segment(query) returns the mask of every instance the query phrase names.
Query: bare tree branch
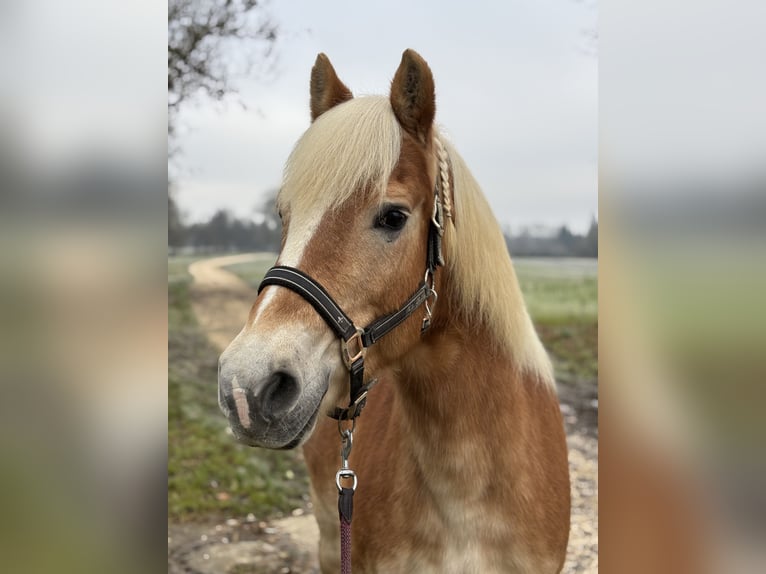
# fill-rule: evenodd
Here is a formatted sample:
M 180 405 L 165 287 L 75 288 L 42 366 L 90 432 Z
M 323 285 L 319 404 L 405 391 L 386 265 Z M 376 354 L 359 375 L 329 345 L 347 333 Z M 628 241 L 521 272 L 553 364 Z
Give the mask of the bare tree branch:
M 229 83 L 232 64 L 226 57 L 223 49 L 227 41 L 236 40 L 248 42 L 247 51 L 251 59 L 267 60 L 273 57 L 273 46 L 278 36 L 278 28 L 271 18 L 262 0 L 169 0 L 168 9 L 168 88 L 169 132 L 172 136 L 175 115 L 181 105 L 199 94 L 219 101 L 233 91 Z

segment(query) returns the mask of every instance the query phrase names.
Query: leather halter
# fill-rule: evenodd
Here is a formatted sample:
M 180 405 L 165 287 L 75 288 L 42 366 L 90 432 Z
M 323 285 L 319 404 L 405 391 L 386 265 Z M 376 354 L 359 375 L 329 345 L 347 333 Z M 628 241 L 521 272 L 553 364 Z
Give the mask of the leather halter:
M 429 329 L 432 309 L 428 302 L 432 297 L 435 303 L 437 296 L 434 286 L 434 274 L 438 266 L 444 265 L 442 252 L 443 216 L 441 193 L 441 176 L 437 173 L 434 195 L 434 205 L 428 235 L 426 269 L 424 277 L 417 289 L 398 310 L 375 320 L 364 328 L 358 328 L 319 282 L 298 269 L 287 266 L 274 266 L 265 275 L 258 288 L 258 294 L 267 286 L 274 285 L 285 287 L 295 292 L 309 302 L 342 342 L 342 355 L 350 374 L 350 402 L 347 408 L 336 407 L 331 417 L 338 420 L 351 420 L 357 417 L 365 405 L 368 391 L 377 382 L 376 378 L 364 384 L 364 358 L 366 349 L 393 330 L 414 313 L 422 305 L 426 305 L 426 313 L 421 326 L 421 334 Z

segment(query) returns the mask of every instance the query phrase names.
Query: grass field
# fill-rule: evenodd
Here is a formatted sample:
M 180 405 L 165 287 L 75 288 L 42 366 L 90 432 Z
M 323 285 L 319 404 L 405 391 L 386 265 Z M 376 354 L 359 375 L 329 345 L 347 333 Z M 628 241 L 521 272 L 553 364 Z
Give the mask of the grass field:
M 559 383 L 574 381 L 594 384 L 597 377 L 598 315 L 597 264 L 595 260 L 583 259 L 568 259 L 520 258 L 514 260 L 514 265 L 528 308 L 542 341 L 552 357 Z
M 168 389 L 169 396 L 168 431 L 169 456 L 168 473 L 168 503 L 169 520 L 188 521 L 217 517 L 240 516 L 251 512 L 261 519 L 279 516 L 305 504 L 309 481 L 299 451 L 274 451 L 244 447 L 235 442 L 217 405 L 217 352 L 210 347 L 197 325 L 190 306 L 189 286 L 191 278 L 186 269 L 195 258 L 168 258 L 169 358 Z M 597 374 L 597 297 L 595 261 L 567 260 L 520 259 L 515 262 L 517 273 L 536 327 L 553 358 L 558 378 L 570 384 L 595 385 Z M 261 262 L 230 266 L 231 270 L 255 287 L 270 264 Z
M 254 288 L 258 288 L 257 287 L 268 269 L 273 266 L 276 259 L 276 254 L 274 257 L 274 261 L 259 261 L 237 264 L 226 267 L 226 269 L 232 272 L 245 281 Z
M 529 311 L 535 322 L 554 323 L 566 323 L 597 322 L 597 265 L 595 260 L 579 259 L 567 259 L 519 258 L 513 262 Z

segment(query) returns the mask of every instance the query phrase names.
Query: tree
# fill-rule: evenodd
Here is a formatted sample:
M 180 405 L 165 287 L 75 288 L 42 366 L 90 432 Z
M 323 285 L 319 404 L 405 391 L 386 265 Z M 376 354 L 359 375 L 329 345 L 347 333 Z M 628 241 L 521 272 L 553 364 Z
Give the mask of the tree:
M 567 225 L 562 225 L 559 230 L 557 234 L 557 239 L 563 250 L 567 252 L 572 251 L 574 247 L 577 242 L 577 238 L 569 229 Z
M 278 29 L 264 8 L 262 0 L 168 0 L 168 129 L 172 137 L 175 117 L 181 105 L 197 94 L 202 94 L 215 100 L 220 100 L 233 91 L 229 83 L 234 57 L 224 51 L 225 46 L 233 41 L 249 41 L 248 50 L 251 58 L 267 61 L 273 57 L 273 47 L 277 37 Z
M 589 230 L 584 239 L 584 255 L 590 257 L 598 257 L 598 222 L 595 216 L 593 216 Z
M 232 71 L 232 55 L 225 53 L 225 47 L 232 42 L 249 41 L 249 60 L 256 58 L 263 62 L 271 61 L 278 30 L 265 9 L 263 0 L 168 0 L 168 156 L 173 156 L 176 117 L 181 106 L 200 93 L 215 100 L 220 100 L 233 91 L 229 83 L 229 77 Z M 183 225 L 180 219 L 178 207 L 168 186 L 168 244 L 172 247 L 178 246 L 183 240 Z
M 171 249 L 176 249 L 180 247 L 184 244 L 186 234 L 177 205 L 169 192 L 168 197 L 168 245 Z
M 221 249 L 227 249 L 231 243 L 230 230 L 234 222 L 234 218 L 227 210 L 219 209 L 212 217 L 208 225 L 209 240 L 210 244 Z
M 260 204 L 255 207 L 253 211 L 261 217 L 264 224 L 268 229 L 277 230 L 281 229 L 282 224 L 278 213 L 277 204 L 277 200 L 279 189 L 272 189 L 266 193 L 264 198 Z

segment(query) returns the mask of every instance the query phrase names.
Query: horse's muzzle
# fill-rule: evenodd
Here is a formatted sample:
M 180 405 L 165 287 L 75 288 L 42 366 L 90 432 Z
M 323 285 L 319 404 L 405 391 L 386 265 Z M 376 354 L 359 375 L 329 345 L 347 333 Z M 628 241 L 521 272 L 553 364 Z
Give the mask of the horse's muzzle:
M 258 368 L 243 369 L 239 362 L 227 360 L 225 352 L 219 362 L 218 385 L 218 396 L 220 408 L 227 418 L 234 435 L 239 441 L 250 446 L 258 446 L 275 449 L 293 448 L 303 442 L 313 428 L 324 392 L 312 392 L 312 386 L 304 384 L 300 377 L 288 368 L 266 369 L 260 374 Z

